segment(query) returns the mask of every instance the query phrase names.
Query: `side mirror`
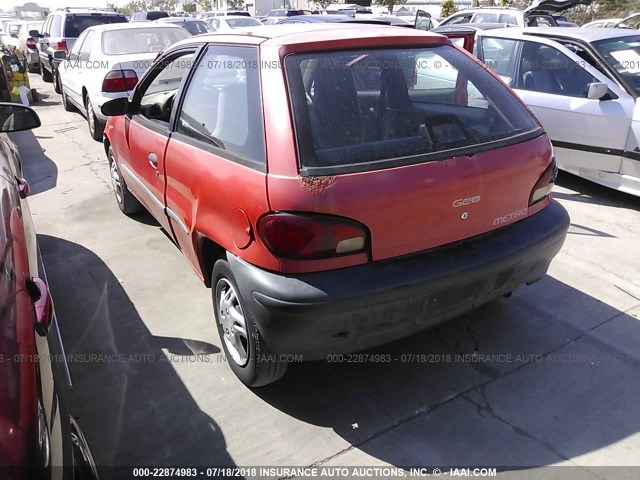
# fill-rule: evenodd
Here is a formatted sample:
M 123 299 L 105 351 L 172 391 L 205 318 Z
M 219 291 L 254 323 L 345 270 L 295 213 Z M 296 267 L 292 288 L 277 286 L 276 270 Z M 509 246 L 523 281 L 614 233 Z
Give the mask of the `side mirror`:
M 129 103 L 127 98 L 122 97 L 107 101 L 102 105 L 101 110 L 102 114 L 106 116 L 118 116 L 126 114 L 128 110 Z
M 56 50 L 53 54 L 53 58 L 59 60 L 64 60 L 68 59 L 68 54 L 63 50 Z
M 29 107 L 21 104 L 1 102 L 0 105 L 0 133 L 16 132 L 21 131 L 28 130 L 39 127 L 41 123 L 39 118 L 35 111 Z
M 604 83 L 595 82 L 587 84 L 586 94 L 586 98 L 590 99 L 594 99 L 599 100 L 604 98 L 608 91 L 608 86 Z
M 36 38 L 40 38 L 41 36 L 40 32 L 37 30 L 31 30 L 28 32 L 30 37 Z
M 17 33 L 14 33 L 10 34 L 10 37 L 13 38 L 19 38 Z

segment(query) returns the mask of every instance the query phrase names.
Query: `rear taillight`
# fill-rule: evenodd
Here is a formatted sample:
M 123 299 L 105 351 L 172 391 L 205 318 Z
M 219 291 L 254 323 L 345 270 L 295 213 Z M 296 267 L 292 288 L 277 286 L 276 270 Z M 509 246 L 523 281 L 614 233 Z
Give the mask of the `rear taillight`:
M 68 52 L 67 47 L 67 45 L 65 41 L 60 41 L 55 43 L 56 50 L 61 50 L 67 52 Z
M 102 83 L 102 92 L 125 92 L 133 89 L 138 81 L 137 73 L 133 70 L 115 70 L 107 73 Z
M 529 206 L 533 205 L 544 198 L 551 193 L 557 176 L 558 170 L 557 164 L 554 157 L 552 161 L 542 174 L 541 176 L 534 186 L 531 193 L 529 201 Z
M 270 251 L 279 258 L 305 260 L 331 258 L 365 252 L 368 244 L 366 228 L 354 221 L 331 216 L 317 215 L 307 215 L 283 213 L 267 214 L 258 221 L 257 230 L 259 236 Z
M 26 47 L 33 50 L 37 49 L 37 44 L 33 37 L 28 37 L 26 40 Z

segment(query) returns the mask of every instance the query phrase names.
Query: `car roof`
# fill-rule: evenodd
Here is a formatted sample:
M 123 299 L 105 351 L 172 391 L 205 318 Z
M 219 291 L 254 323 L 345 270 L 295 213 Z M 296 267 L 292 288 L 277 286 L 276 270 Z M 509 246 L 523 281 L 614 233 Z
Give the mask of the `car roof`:
M 162 23 L 179 23 L 192 21 L 205 22 L 206 24 L 206 21 L 202 19 L 198 18 L 186 17 L 166 17 L 155 20 L 155 22 Z
M 99 14 L 102 15 L 125 16 L 124 14 L 117 12 L 113 10 L 105 9 L 79 8 L 70 7 L 56 10 L 52 13 L 56 14 L 83 15 Z
M 251 18 L 256 20 L 258 20 L 253 17 L 242 15 L 226 15 L 223 17 L 215 17 L 216 19 L 220 18 L 225 20 L 230 19 L 244 19 Z
M 226 43 L 255 45 L 265 43 L 269 45 L 281 46 L 302 44 L 340 40 L 345 41 L 368 38 L 420 38 L 428 43 L 440 44 L 449 43 L 446 37 L 424 31 L 399 27 L 395 28 L 385 25 L 378 25 L 351 23 L 301 23 L 297 24 L 281 24 L 256 26 L 256 30 L 245 29 L 241 32 L 217 33 L 204 34 L 177 42 L 172 48 L 190 44 L 207 43 Z
M 628 30 L 616 28 L 608 28 L 592 29 L 577 27 L 564 27 L 560 28 L 548 27 L 530 27 L 526 28 L 518 27 L 511 27 L 502 29 L 492 30 L 492 33 L 499 33 L 501 36 L 519 38 L 530 36 L 565 38 L 578 40 L 586 43 L 613 38 L 628 36 L 635 36 L 640 35 L 640 31 L 636 30 Z
M 152 22 L 141 22 L 102 24 L 90 27 L 91 30 L 96 31 L 105 31 L 122 30 L 141 29 L 166 28 L 182 28 L 177 25 L 174 25 L 170 23 L 166 24 L 161 23 L 157 23 L 154 21 Z

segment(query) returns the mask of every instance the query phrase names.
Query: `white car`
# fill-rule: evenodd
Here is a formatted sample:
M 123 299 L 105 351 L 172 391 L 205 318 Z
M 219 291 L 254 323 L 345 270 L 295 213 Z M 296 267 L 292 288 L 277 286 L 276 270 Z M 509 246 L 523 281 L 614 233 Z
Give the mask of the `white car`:
M 259 20 L 253 17 L 237 16 L 228 16 L 222 17 L 208 18 L 207 20 L 216 31 L 217 32 L 230 32 L 236 29 L 253 28 L 251 27 L 263 26 L 263 23 Z
M 640 197 L 640 31 L 605 28 L 592 29 L 576 28 L 501 28 L 475 32 L 475 49 L 480 60 L 499 75 L 514 90 L 537 117 L 551 139 L 559 168 L 589 180 Z M 447 36 L 456 37 L 455 33 L 448 31 Z
M 105 102 L 114 98 L 127 97 L 141 76 L 152 63 L 159 53 L 174 43 L 191 36 L 187 31 L 176 25 L 146 22 L 144 23 L 125 23 L 100 25 L 86 29 L 78 38 L 69 54 L 59 67 L 63 106 L 68 111 L 79 110 L 86 115 L 91 136 L 96 140 L 101 141 L 106 119 L 100 109 Z
M 601 19 L 592 21 L 584 24 L 580 27 L 584 28 L 611 28 L 624 19 L 620 18 L 611 18 L 609 19 Z

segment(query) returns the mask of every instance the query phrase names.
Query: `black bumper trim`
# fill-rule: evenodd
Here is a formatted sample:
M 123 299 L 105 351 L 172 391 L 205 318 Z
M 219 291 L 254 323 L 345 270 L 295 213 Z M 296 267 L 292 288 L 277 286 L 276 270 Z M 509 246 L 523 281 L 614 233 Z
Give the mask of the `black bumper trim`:
M 552 259 L 559 251 L 565 239 L 569 224 L 569 216 L 561 205 L 553 201 L 546 209 L 526 219 L 473 239 L 407 257 L 392 259 L 331 271 L 292 275 L 269 272 L 255 267 L 232 255 L 227 256 L 248 312 L 253 316 L 265 341 L 273 352 L 302 354 L 305 360 L 324 358 L 331 353 L 346 353 L 373 347 L 408 335 L 463 313 L 514 290 L 524 283 L 531 284 L 544 276 Z

